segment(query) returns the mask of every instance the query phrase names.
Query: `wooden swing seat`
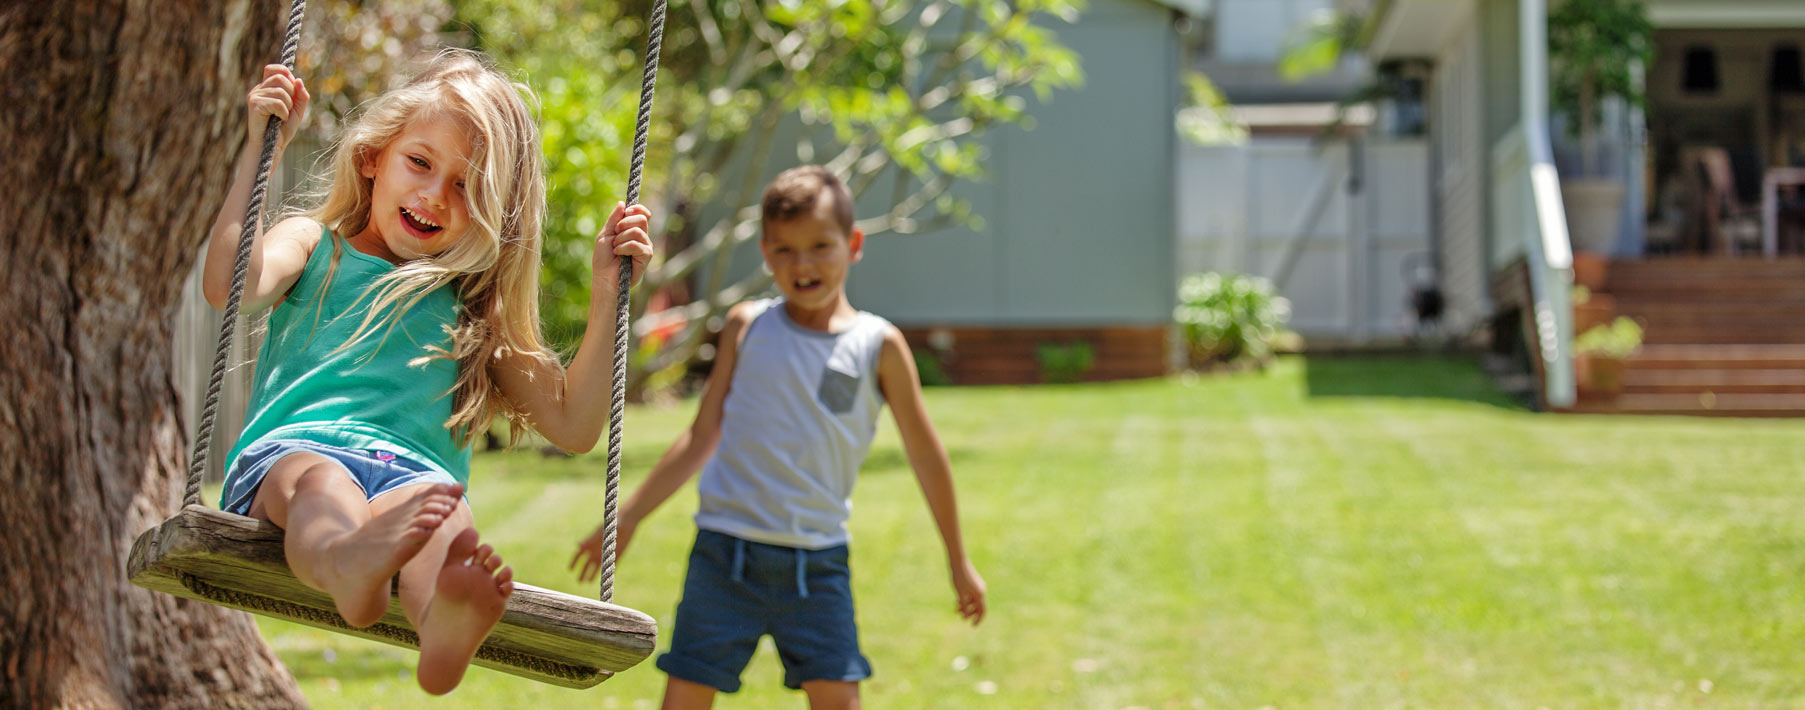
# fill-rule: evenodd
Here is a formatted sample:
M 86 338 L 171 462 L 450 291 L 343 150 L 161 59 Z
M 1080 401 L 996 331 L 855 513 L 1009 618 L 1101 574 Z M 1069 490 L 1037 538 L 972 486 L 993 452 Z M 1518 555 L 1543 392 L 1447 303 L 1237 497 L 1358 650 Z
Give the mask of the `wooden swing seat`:
M 282 530 L 270 523 L 190 504 L 175 516 L 140 536 L 131 549 L 127 573 L 134 584 L 148 589 L 417 650 L 419 637 L 404 615 L 395 596 L 381 621 L 360 630 L 345 623 L 328 595 L 299 583 L 286 566 Z M 477 653 L 474 665 L 569 688 L 589 688 L 647 658 L 655 648 L 656 622 L 643 613 L 617 605 L 517 583 L 502 618 Z

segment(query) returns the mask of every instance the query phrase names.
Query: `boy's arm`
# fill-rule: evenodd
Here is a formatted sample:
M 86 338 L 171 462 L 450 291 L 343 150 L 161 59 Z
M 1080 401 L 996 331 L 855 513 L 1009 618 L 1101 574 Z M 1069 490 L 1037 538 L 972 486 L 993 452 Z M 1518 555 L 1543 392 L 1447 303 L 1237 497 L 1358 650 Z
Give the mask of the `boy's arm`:
M 906 455 L 913 469 L 945 546 L 961 615 L 977 625 L 985 614 L 985 584 L 967 555 L 963 544 L 949 459 L 927 414 L 913 357 L 906 340 L 893 326 L 886 335 L 878 367 L 879 384 L 891 409 L 904 445 Z
M 580 345 L 567 368 L 555 360 L 522 353 L 509 353 L 491 363 L 491 373 L 501 392 L 524 417 L 529 426 L 556 447 L 571 453 L 587 453 L 597 444 L 606 423 L 611 402 L 613 348 L 617 301 L 618 267 L 623 258 L 633 257 L 635 280 L 643 274 L 653 250 L 646 232 L 650 215 L 646 207 L 617 205 L 596 241 L 588 321 Z
M 719 441 L 725 400 L 730 388 L 740 343 L 752 318 L 749 304 L 738 304 L 729 310 L 719 341 L 719 350 L 704 388 L 696 417 L 689 428 L 681 433 L 618 511 L 616 557 L 623 554 L 639 523 L 692 478 L 712 455 Z M 586 581 L 594 576 L 601 564 L 606 526 L 605 519 L 589 537 L 579 543 L 579 549 L 570 566 L 575 569 L 582 562 L 578 580 Z

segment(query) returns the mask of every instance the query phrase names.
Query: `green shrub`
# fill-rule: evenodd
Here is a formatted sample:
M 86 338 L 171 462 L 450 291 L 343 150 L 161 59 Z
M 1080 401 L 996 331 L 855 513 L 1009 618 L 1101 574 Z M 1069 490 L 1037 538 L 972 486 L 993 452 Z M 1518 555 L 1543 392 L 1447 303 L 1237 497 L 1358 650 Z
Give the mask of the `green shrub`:
M 947 374 L 939 356 L 934 351 L 923 349 L 913 349 L 913 355 L 920 383 L 924 386 L 947 386 L 953 384 L 951 377 Z
M 1174 319 L 1180 327 L 1193 365 L 1213 363 L 1231 363 L 1243 360 L 1263 361 L 1271 355 L 1274 342 L 1282 335 L 1290 316 L 1289 300 L 1274 294 L 1270 281 L 1264 278 L 1212 272 L 1187 276 L 1182 280 L 1179 291 L 1179 304 L 1174 311 Z
M 1036 348 L 1036 356 L 1043 381 L 1053 383 L 1066 383 L 1079 381 L 1093 367 L 1095 360 L 1094 350 L 1090 344 L 1082 341 L 1074 341 L 1066 344 L 1052 343 L 1039 343 Z
M 1610 323 L 1598 325 L 1587 330 L 1575 339 L 1574 347 L 1577 354 L 1619 358 L 1625 358 L 1633 354 L 1640 346 L 1643 340 L 1643 331 L 1639 324 L 1627 317 L 1620 316 Z

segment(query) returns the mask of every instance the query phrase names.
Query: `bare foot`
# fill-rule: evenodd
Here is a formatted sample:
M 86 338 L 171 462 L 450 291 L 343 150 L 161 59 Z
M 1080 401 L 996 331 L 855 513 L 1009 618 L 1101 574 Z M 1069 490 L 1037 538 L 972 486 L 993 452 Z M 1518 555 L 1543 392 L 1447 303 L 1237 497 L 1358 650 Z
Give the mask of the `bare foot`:
M 441 484 L 415 493 L 412 498 L 372 519 L 328 544 L 326 553 L 315 567 L 313 576 L 319 587 L 331 595 L 341 616 L 352 626 L 360 628 L 376 623 L 389 608 L 390 581 L 403 565 L 421 550 L 455 507 L 463 489 L 458 484 Z
M 419 627 L 420 657 L 417 679 L 423 690 L 434 695 L 447 693 L 459 684 L 478 647 L 499 620 L 513 589 L 511 568 L 502 567 L 502 559 L 487 545 L 478 546 L 478 533 L 473 529 L 465 529 L 453 540 L 436 582 L 435 594 Z

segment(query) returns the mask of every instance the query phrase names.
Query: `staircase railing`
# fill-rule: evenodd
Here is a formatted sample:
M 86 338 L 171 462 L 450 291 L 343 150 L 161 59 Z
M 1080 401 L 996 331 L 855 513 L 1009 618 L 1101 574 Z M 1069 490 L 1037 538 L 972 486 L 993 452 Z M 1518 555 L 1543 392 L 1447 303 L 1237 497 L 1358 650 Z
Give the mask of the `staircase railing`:
M 1542 363 L 1544 403 L 1553 409 L 1571 406 L 1577 397 L 1573 366 L 1573 329 L 1570 293 L 1572 282 L 1572 251 L 1548 132 L 1548 66 L 1546 28 L 1546 0 L 1521 0 L 1521 137 L 1526 167 L 1518 179 L 1527 181 L 1527 207 L 1533 216 L 1522 230 L 1534 311 L 1535 349 Z

